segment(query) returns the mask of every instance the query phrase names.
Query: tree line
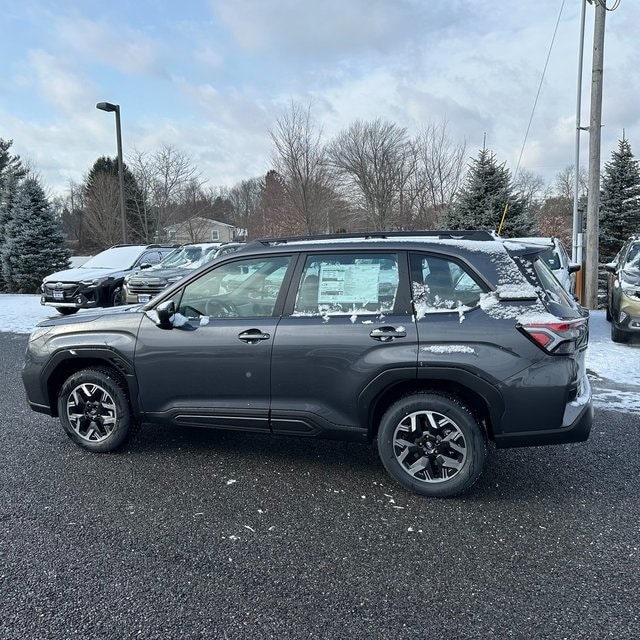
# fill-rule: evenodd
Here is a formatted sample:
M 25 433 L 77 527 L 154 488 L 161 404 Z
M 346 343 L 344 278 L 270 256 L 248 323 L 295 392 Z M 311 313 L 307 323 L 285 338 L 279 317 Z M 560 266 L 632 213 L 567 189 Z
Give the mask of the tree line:
M 210 186 L 187 154 L 167 144 L 155 151 L 134 151 L 125 159 L 124 174 L 127 231 L 130 243 L 166 242 L 168 225 L 188 222 L 195 242 L 199 237 L 197 220 L 210 218 L 233 225 L 247 238 L 367 231 L 477 228 L 498 231 L 505 237 L 540 235 L 560 237 L 567 245 L 571 245 L 575 170 L 571 165 L 557 174 L 550 185 L 533 172 L 520 171 L 516 176 L 486 147 L 469 159 L 466 143 L 453 141 L 446 122 L 431 123 L 413 137 L 398 124 L 381 119 L 354 122 L 328 141 L 313 118 L 310 107 L 292 103 L 269 132 L 272 144 L 271 168 L 265 175 L 247 178 L 230 187 Z M 0 138 L 0 287 L 7 291 L 35 292 L 42 276 L 65 266 L 70 251 L 80 255 L 97 252 L 122 240 L 119 194 L 118 166 L 115 158 L 99 157 L 80 183 L 70 183 L 65 193 L 48 199 L 36 173 L 11 152 L 12 141 Z M 640 170 L 624 135 L 603 172 L 600 223 L 602 256 L 611 259 L 625 239 L 640 228 Z M 587 180 L 583 170 L 579 170 L 579 208 L 585 208 Z

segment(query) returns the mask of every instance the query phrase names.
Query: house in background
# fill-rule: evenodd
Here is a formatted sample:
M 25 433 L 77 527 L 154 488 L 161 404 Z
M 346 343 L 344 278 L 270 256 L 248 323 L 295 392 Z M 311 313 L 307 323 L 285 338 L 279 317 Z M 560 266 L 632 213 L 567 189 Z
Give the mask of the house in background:
M 234 241 L 237 235 L 235 226 L 204 217 L 195 216 L 183 222 L 167 226 L 164 230 L 168 241 L 180 243 L 201 242 L 227 242 Z

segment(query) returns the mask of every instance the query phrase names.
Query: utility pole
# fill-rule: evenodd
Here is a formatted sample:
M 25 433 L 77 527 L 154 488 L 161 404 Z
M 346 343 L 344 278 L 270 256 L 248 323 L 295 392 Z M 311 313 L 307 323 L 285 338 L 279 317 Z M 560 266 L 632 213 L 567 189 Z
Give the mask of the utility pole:
M 589 166 L 586 232 L 585 279 L 584 304 L 590 309 L 597 309 L 598 277 L 598 266 L 600 183 L 601 133 L 604 44 L 606 5 L 606 0 L 595 0 L 595 12 L 593 47 L 591 106 L 589 133 Z

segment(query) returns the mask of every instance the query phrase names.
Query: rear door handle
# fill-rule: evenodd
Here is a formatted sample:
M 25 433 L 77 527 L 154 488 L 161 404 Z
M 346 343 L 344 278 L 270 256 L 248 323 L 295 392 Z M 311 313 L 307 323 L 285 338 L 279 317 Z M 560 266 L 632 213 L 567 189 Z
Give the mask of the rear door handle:
M 392 340 L 396 338 L 401 338 L 406 337 L 407 333 L 404 327 L 395 327 L 387 326 L 373 329 L 369 334 L 371 338 L 381 341 L 388 341 Z
M 269 333 L 265 333 L 258 329 L 250 329 L 239 334 L 238 337 L 240 340 L 249 344 L 255 344 L 260 341 L 267 340 L 271 337 Z

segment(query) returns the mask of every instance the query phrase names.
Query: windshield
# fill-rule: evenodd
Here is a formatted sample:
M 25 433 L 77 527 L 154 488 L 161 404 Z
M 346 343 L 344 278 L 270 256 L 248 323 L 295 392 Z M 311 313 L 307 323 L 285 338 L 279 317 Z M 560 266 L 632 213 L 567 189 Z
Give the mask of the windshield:
M 86 269 L 121 269 L 125 270 L 131 268 L 141 253 L 143 248 L 139 246 L 124 246 L 122 247 L 113 247 L 102 252 L 93 257 L 83 264 L 81 268 Z
M 630 270 L 640 271 L 640 243 L 631 246 L 628 253 L 625 263 L 625 269 Z
M 186 266 L 191 267 L 193 262 L 198 260 L 202 254 L 202 247 L 193 245 L 193 246 L 183 247 L 172 253 L 159 264 L 152 268 L 155 270 L 184 267 Z

